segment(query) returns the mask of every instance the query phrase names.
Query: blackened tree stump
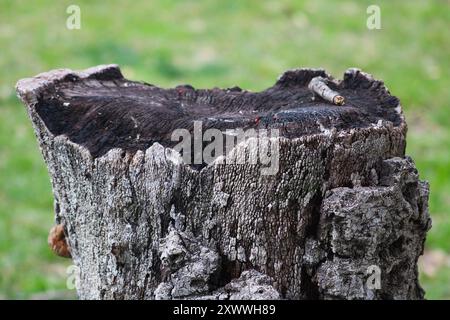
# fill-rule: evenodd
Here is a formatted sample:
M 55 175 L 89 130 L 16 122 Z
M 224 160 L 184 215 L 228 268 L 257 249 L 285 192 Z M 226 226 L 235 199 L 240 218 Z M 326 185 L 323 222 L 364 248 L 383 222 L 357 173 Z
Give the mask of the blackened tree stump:
M 390 95 L 383 83 L 356 69 L 347 70 L 342 81 L 335 81 L 322 70 L 302 69 L 285 72 L 273 87 L 256 94 L 236 87 L 228 89 L 197 90 L 187 85 L 166 89 L 124 79 L 117 65 L 107 65 L 78 72 L 57 69 L 17 83 L 18 95 L 26 105 L 51 177 L 55 201 L 56 224 L 62 226 L 74 264 L 81 269 L 76 292 L 83 299 L 422 299 L 424 294 L 418 282 L 417 259 L 422 252 L 426 233 L 431 225 L 427 207 L 428 185 L 420 180 L 413 161 L 405 155 L 406 124 L 397 98 Z M 215 128 L 227 133 L 229 129 L 278 129 L 279 159 L 276 174 L 261 175 L 261 164 L 233 164 L 217 159 L 213 163 L 187 164 L 181 153 L 173 150 L 172 132 L 181 127 L 193 133 L 195 121 L 201 121 L 204 129 Z M 338 106 L 312 93 L 308 86 L 316 76 L 340 96 Z M 225 156 L 244 156 L 253 150 L 249 138 Z

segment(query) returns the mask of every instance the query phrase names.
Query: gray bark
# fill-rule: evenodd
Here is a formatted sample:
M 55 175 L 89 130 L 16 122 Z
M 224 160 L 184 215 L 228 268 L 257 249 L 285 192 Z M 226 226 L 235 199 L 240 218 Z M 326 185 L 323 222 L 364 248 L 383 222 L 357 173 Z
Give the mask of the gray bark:
M 76 291 L 81 299 L 363 299 L 422 299 L 424 294 L 418 282 L 417 260 L 422 253 L 426 233 L 431 225 L 427 207 L 428 185 L 420 180 L 412 160 L 404 154 L 406 126 L 400 107 L 396 108 L 401 120 L 397 125 L 386 119 L 363 127 L 339 130 L 333 127 L 320 128 L 320 132 L 292 138 L 280 138 L 279 173 L 269 176 L 260 175 L 259 165 L 229 165 L 215 162 L 197 171 L 183 163 L 181 155 L 155 141 L 149 148 L 131 153 L 115 147 L 101 156 L 95 158 L 86 147 L 70 140 L 68 136 L 53 134 L 35 109 L 43 89 L 74 73 L 82 80 L 95 75 L 99 77 L 117 70 L 117 66 L 101 66 L 78 73 L 68 70 L 53 71 L 32 79 L 21 80 L 17 87 L 18 94 L 26 105 L 51 177 L 55 203 L 56 224 L 63 224 L 74 263 L 81 271 Z M 370 285 L 373 266 L 381 271 L 379 289 Z M 244 143 L 244 148 L 234 148 L 233 153 L 246 153 L 251 146 Z M 369 76 L 358 72 L 368 82 L 375 81 Z

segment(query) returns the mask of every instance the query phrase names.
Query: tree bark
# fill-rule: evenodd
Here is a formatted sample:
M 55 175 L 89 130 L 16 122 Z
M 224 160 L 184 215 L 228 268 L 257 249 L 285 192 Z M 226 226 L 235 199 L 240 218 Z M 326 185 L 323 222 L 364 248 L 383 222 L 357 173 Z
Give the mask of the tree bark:
M 356 69 L 347 70 L 342 81 L 335 81 L 322 70 L 301 69 L 285 72 L 273 87 L 256 94 L 236 88 L 227 89 L 197 90 L 188 85 L 165 89 L 124 79 L 116 65 L 95 67 L 81 72 L 57 70 L 19 81 L 16 90 L 26 106 L 51 177 L 55 203 L 56 224 L 63 226 L 74 264 L 81 269 L 76 291 L 81 299 L 422 299 L 424 295 L 418 281 L 417 261 L 422 252 L 426 234 L 431 225 L 427 207 L 428 183 L 420 181 L 413 161 L 405 155 L 406 124 L 398 100 L 389 94 L 383 83 Z M 194 121 L 201 119 L 205 129 L 274 128 L 280 129 L 278 173 L 262 176 L 260 164 L 230 164 L 219 161 L 198 166 L 186 164 L 170 140 L 170 134 L 176 127 L 192 130 Z M 328 80 L 327 85 L 345 98 L 345 106 L 337 106 L 317 97 L 313 100 L 307 84 L 317 76 Z M 242 156 L 253 150 L 250 141 L 245 141 L 224 157 Z

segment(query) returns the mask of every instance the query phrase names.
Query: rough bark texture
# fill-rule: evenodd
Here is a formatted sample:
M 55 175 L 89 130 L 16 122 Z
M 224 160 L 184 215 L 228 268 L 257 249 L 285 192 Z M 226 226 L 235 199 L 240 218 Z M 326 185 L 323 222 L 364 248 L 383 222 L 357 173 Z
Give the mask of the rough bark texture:
M 418 282 L 417 260 L 422 251 L 426 233 L 431 225 L 427 207 L 428 185 L 421 181 L 411 159 L 405 156 L 406 125 L 397 99 L 391 96 L 382 83 L 355 69 L 347 71 L 342 81 L 334 81 L 322 70 L 300 69 L 286 72 L 273 87 L 257 94 L 235 89 L 196 90 L 188 85 L 166 90 L 146 84 L 125 80 L 116 65 L 97 67 L 80 72 L 57 70 L 18 82 L 17 92 L 26 105 L 51 177 L 55 201 L 56 224 L 64 224 L 74 263 L 82 270 L 76 288 L 81 299 L 418 299 L 424 298 Z M 171 149 L 169 133 L 175 128 L 191 128 L 195 119 L 205 120 L 206 127 L 231 128 L 265 127 L 281 128 L 279 170 L 276 175 L 261 175 L 259 165 L 214 163 L 197 168 L 185 164 L 179 154 Z M 328 86 L 345 97 L 345 107 L 314 99 L 307 87 L 310 80 L 318 75 L 330 79 Z M 381 268 L 381 287 L 377 290 L 367 285 L 369 266 Z M 252 146 L 245 141 L 240 148 L 235 148 L 228 156 L 249 152 Z

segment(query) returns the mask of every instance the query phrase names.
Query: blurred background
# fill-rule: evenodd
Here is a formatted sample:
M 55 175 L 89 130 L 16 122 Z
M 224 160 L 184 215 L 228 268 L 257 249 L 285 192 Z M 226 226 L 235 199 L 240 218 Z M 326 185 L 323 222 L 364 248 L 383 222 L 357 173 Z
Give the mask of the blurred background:
M 400 98 L 409 126 L 407 153 L 415 160 L 422 179 L 429 181 L 431 186 L 430 205 L 433 227 L 428 235 L 424 255 L 420 262 L 420 278 L 428 299 L 450 299 L 450 78 L 450 2 L 446 0 L 422 1 L 260 1 L 201 1 L 197 0 L 163 1 L 37 1 L 0 0 L 0 299 L 57 298 L 75 298 L 75 292 L 66 288 L 66 269 L 72 262 L 53 255 L 47 246 L 47 234 L 53 223 L 53 198 L 48 174 L 24 108 L 15 96 L 14 86 L 18 79 L 56 68 L 82 69 L 99 64 L 118 63 L 127 78 L 144 81 L 166 87 L 187 83 L 197 87 L 231 87 L 235 85 L 255 91 L 271 86 L 284 70 L 299 67 L 322 67 L 339 79 L 348 67 L 358 67 L 384 81 L 392 93 Z M 81 29 L 69 30 L 65 22 L 70 16 L 65 10 L 73 3 L 81 8 Z M 381 9 L 381 29 L 370 30 L 367 26 L 367 7 L 374 4 Z

